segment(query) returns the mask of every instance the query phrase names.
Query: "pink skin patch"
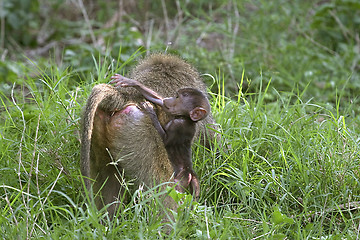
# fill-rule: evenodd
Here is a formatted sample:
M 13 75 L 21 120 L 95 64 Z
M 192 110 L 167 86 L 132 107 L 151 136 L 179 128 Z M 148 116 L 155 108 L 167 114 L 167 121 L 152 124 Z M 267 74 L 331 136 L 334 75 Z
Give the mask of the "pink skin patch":
M 133 104 L 125 106 L 122 110 L 113 113 L 113 114 L 111 117 L 111 121 L 114 126 L 118 128 L 121 128 L 125 122 L 127 122 L 129 117 L 135 122 L 140 120 L 143 118 L 144 114 L 136 105 Z
M 132 111 L 137 110 L 135 109 L 139 109 L 134 105 L 129 105 L 127 106 L 118 113 L 128 114 Z
M 134 118 L 134 119 L 138 120 L 144 115 L 139 108 L 135 105 L 128 105 L 125 107 L 120 111 L 117 113 L 133 116 Z

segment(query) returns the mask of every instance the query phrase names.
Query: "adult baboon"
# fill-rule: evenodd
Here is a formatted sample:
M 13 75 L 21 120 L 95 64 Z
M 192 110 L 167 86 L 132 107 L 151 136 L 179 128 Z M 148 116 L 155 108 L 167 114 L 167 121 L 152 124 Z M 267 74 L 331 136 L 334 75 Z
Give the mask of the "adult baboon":
M 142 111 L 140 105 L 145 99 L 136 89 L 128 88 L 116 88 L 107 84 L 99 84 L 94 87 L 88 99 L 82 118 L 81 171 L 85 179 L 85 184 L 89 188 L 91 184 L 90 179 L 94 179 L 93 192 L 97 193 L 100 189 L 100 197 L 95 198 L 96 205 L 100 210 L 104 205 L 114 202 L 123 191 L 121 186 L 122 172 L 127 179 L 135 179 L 135 187 L 142 183 L 149 187 L 159 183 L 169 181 L 173 173 L 173 169 L 169 160 L 163 141 L 148 115 Z M 154 54 L 141 61 L 133 71 L 130 77 L 153 90 L 163 96 L 173 96 L 180 88 L 194 88 L 206 94 L 206 88 L 198 73 L 192 66 L 176 56 L 164 54 Z M 195 140 L 201 137 L 203 144 L 208 144 L 215 133 L 206 128 L 206 124 L 215 124 L 210 113 L 205 119 L 196 124 Z M 154 109 L 162 126 L 172 119 L 161 107 L 154 105 Z M 113 204 L 107 209 L 111 216 L 116 209 L 117 204 Z M 164 205 L 171 208 L 176 206 L 166 197 Z

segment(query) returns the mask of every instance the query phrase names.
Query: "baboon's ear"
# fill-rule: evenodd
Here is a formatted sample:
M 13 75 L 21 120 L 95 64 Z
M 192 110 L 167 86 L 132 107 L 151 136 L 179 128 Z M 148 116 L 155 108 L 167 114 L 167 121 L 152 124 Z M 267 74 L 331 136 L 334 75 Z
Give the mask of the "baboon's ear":
M 198 107 L 194 108 L 194 109 L 190 111 L 189 115 L 192 121 L 196 122 L 203 119 L 207 116 L 207 112 L 204 108 L 200 107 Z

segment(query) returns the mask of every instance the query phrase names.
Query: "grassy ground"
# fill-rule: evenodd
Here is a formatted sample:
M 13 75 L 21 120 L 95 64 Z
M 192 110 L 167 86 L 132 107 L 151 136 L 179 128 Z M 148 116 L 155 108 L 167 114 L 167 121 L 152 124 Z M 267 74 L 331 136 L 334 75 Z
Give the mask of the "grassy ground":
M 360 55 L 359 20 L 360 7 L 357 1 L 258 1 L 220 1 L 185 3 L 167 9 L 170 27 L 154 23 L 153 30 L 147 24 L 144 31 L 130 29 L 130 21 L 121 26 L 95 32 L 97 37 L 106 36 L 109 43 L 105 51 L 94 47 L 92 43 L 66 46 L 59 57 L 54 51 L 54 57 L 34 57 L 12 61 L 1 60 L 0 107 L 0 236 L 4 239 L 101 239 L 140 239 L 167 238 L 167 230 L 173 239 L 360 239 L 360 211 L 359 102 L 358 93 L 360 89 L 359 68 Z M 92 203 L 82 196 L 83 186 L 79 176 L 79 121 L 82 109 L 93 84 L 107 82 L 114 72 L 126 72 L 137 62 L 131 57 L 145 54 L 142 48 L 139 52 L 135 38 L 147 46 L 149 51 L 164 51 L 166 40 L 173 40 L 173 46 L 168 50 L 185 58 L 200 70 L 209 88 L 214 115 L 222 130 L 223 142 L 218 143 L 209 151 L 195 143 L 193 154 L 194 167 L 201 179 L 202 192 L 199 202 L 193 202 L 190 196 L 177 195 L 181 204 L 177 213 L 171 213 L 176 220 L 164 223 L 157 214 L 161 209 L 161 195 L 156 188 L 146 192 L 133 192 L 133 201 L 121 209 L 112 223 L 103 211 L 97 211 Z M 161 6 L 153 6 L 149 11 L 154 15 L 163 13 Z M 141 19 L 134 12 L 134 19 Z

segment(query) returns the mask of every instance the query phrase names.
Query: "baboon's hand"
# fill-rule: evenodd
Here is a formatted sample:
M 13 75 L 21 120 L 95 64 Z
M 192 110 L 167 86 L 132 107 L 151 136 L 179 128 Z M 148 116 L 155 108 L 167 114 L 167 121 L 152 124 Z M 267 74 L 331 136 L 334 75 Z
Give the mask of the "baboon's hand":
M 113 86 L 118 87 L 131 87 L 139 85 L 137 84 L 139 83 L 135 80 L 127 78 L 119 74 L 116 74 L 110 78 L 113 80 L 109 83 L 114 84 L 116 84 Z
M 143 101 L 140 105 L 140 107 L 141 109 L 149 114 L 156 115 L 155 111 L 152 104 L 150 102 L 146 101 L 144 103 Z

